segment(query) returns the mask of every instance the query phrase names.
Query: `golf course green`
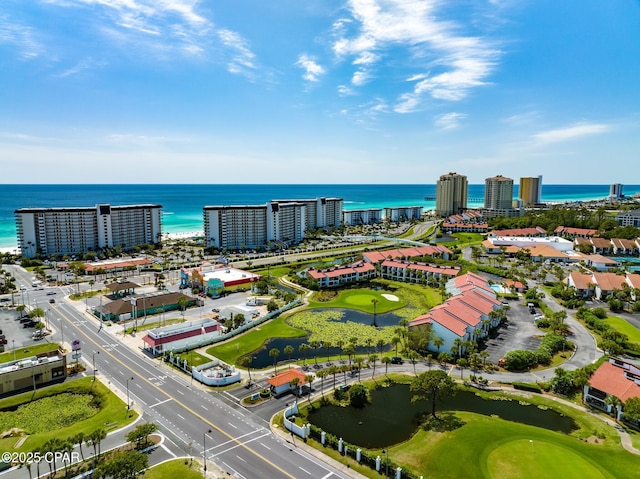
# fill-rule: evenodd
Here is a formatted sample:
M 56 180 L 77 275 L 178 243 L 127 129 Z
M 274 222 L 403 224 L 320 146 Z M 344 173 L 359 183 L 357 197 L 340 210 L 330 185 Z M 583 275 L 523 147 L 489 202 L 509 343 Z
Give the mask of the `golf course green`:
M 497 479 L 507 478 L 514 479 L 526 479 L 534 477 L 538 479 L 554 479 L 560 477 L 564 479 L 601 479 L 607 477 L 600 470 L 597 465 L 592 464 L 588 459 L 569 449 L 550 442 L 528 439 L 517 439 L 505 443 L 492 450 L 487 457 L 487 466 L 490 477 Z

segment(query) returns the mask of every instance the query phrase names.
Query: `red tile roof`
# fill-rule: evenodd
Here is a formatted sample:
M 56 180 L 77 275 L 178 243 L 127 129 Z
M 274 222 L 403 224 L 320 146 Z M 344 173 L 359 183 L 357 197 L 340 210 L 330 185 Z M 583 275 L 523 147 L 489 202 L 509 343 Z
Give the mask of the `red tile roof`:
M 594 283 L 597 284 L 600 290 L 604 291 L 623 290 L 623 284 L 626 284 L 625 276 L 621 276 L 614 273 L 599 273 L 595 272 L 593 276 L 595 280 Z
M 585 290 L 589 289 L 589 284 L 596 284 L 591 274 L 586 274 L 574 271 L 572 271 L 569 275 L 573 284 L 576 289 L 581 290 Z
M 404 257 L 408 258 L 420 256 L 440 256 L 444 254 L 453 254 L 446 246 L 440 245 L 425 245 L 427 246 L 380 251 L 370 252 L 366 252 L 362 255 L 366 261 L 372 263 L 378 263 L 390 258 L 395 259 Z
M 589 383 L 591 386 L 610 395 L 616 396 L 624 402 L 630 398 L 635 397 L 640 397 L 640 385 L 636 384 L 633 380 L 625 376 L 624 369 L 608 362 L 602 364 L 591 377 Z
M 298 378 L 300 385 L 306 382 L 306 377 L 305 373 L 296 368 L 292 368 L 285 371 L 277 375 L 272 378 L 267 379 L 268 383 L 275 387 L 278 387 L 286 384 L 290 384 L 294 378 Z

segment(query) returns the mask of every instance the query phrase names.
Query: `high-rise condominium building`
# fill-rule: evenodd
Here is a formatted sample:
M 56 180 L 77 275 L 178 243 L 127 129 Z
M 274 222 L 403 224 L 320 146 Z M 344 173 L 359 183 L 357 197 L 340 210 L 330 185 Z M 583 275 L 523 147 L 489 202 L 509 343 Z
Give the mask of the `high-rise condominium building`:
M 436 195 L 436 215 L 444 217 L 454 214 L 460 213 L 467 209 L 468 187 L 467 177 L 454 172 L 452 172 L 441 176 L 437 182 Z
M 63 255 L 72 255 L 78 253 L 97 252 L 106 247 L 121 247 L 125 250 L 143 244 L 153 244 L 161 242 L 161 205 L 150 205 L 112 206 L 108 204 L 101 204 L 94 207 L 38 208 L 24 208 L 15 211 L 18 241 L 22 254 L 32 259 L 38 252 L 46 256 L 54 254 Z
M 521 177 L 519 185 L 519 198 L 521 199 L 525 206 L 533 206 L 541 203 L 542 175 L 537 177 Z
M 500 175 L 485 179 L 485 185 L 484 208 L 494 210 L 510 210 L 513 206 L 513 180 Z
M 303 240 L 305 232 L 310 229 L 326 227 L 339 227 L 342 223 L 342 198 L 318 198 L 307 200 L 273 200 L 263 205 L 235 206 L 205 206 L 203 210 L 204 222 L 205 245 L 228 249 L 248 247 L 255 248 L 264 246 L 270 242 L 281 242 L 289 244 L 295 244 Z
M 619 199 L 623 197 L 623 185 L 621 184 L 612 184 L 611 183 L 610 188 L 609 198 L 614 199 Z

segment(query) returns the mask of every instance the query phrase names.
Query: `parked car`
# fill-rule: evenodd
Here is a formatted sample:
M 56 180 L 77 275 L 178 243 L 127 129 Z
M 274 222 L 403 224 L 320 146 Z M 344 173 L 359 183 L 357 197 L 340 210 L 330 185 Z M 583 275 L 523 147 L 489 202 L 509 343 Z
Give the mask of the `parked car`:
M 404 360 L 402 358 L 397 356 L 393 356 L 391 359 L 391 364 L 403 364 L 404 362 Z
M 56 291 L 50 290 L 45 294 L 49 295 L 53 295 L 57 294 Z
M 49 301 L 49 303 L 55 303 L 55 299 L 54 298 L 50 298 Z

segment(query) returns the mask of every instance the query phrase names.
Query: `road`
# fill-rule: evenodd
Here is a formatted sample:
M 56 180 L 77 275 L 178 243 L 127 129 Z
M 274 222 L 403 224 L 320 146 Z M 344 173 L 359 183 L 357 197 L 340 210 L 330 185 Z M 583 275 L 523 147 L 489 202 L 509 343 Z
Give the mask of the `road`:
M 60 288 L 49 320 L 52 327 L 60 327 L 48 340 L 60 342 L 63 333 L 66 344 L 76 339 L 81 341 L 82 353 L 90 371 L 94 358 L 99 379 L 115 388 L 125 400 L 127 395 L 136 407 L 144 412 L 144 420 L 156 423 L 167 439 L 166 446 L 177 457 L 192 454 L 202 457 L 203 449 L 206 444 L 206 457 L 231 477 L 242 478 L 288 478 L 314 478 L 333 479 L 350 477 L 289 444 L 271 432 L 268 421 L 239 405 L 235 398 L 225 393 L 209 393 L 191 384 L 189 380 L 160 363 L 126 347 L 115 336 L 100 328 L 97 320 L 90 317 L 84 310 L 84 303 L 74 304 L 62 299 L 63 292 Z M 15 276 L 28 278 L 28 273 L 16 268 Z M 36 295 L 42 293 L 44 301 L 46 292 L 35 291 Z

